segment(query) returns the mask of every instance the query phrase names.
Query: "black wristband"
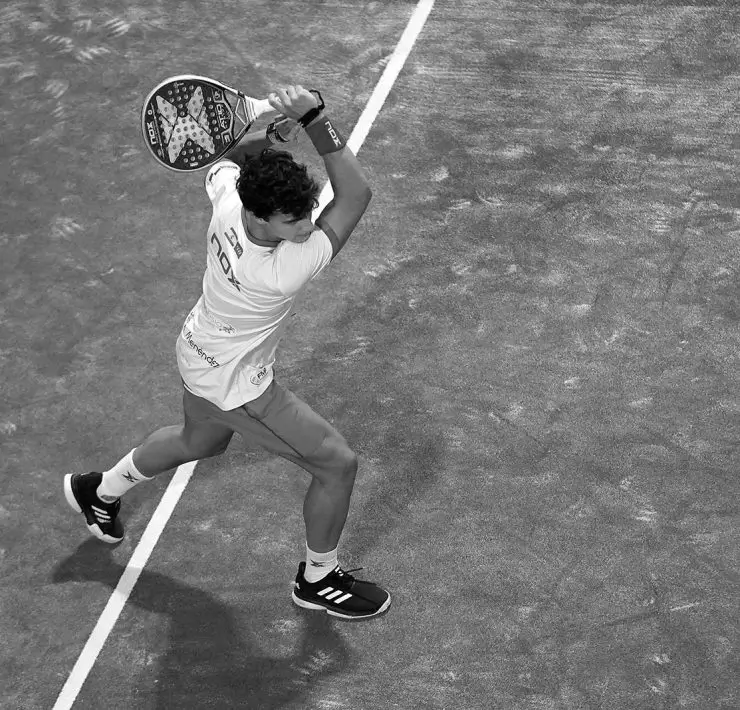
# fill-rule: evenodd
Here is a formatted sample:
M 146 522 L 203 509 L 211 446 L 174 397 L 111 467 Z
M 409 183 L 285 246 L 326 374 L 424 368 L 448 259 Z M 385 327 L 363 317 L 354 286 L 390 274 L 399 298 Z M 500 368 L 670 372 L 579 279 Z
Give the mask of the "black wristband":
M 344 138 L 341 134 L 332 124 L 330 120 L 327 116 L 323 116 L 321 120 L 317 121 L 304 129 L 311 140 L 319 155 L 324 155 L 341 150 L 343 149 L 346 143 Z

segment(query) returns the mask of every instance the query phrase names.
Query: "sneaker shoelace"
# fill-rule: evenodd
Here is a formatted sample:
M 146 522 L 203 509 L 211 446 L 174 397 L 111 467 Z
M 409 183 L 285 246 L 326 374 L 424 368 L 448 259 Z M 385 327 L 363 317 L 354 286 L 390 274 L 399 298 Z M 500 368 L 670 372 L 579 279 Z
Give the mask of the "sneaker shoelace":
M 343 570 L 340 566 L 334 569 L 334 573 L 343 578 L 347 579 L 351 582 L 355 581 L 355 577 L 350 573 L 359 571 L 363 569 L 362 567 L 352 569 L 348 570 Z

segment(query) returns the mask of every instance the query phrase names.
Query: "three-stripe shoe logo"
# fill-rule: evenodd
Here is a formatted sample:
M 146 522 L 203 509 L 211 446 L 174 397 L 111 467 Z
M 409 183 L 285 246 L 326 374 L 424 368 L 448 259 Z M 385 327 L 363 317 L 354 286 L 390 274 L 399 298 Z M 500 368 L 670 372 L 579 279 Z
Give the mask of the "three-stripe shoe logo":
M 320 596 L 338 605 L 341 604 L 353 596 L 351 593 L 344 593 L 343 590 L 337 590 L 332 587 L 327 587 L 316 593 Z
M 110 523 L 112 518 L 110 514 L 105 510 L 98 507 L 94 505 L 91 506 L 97 520 L 102 523 Z

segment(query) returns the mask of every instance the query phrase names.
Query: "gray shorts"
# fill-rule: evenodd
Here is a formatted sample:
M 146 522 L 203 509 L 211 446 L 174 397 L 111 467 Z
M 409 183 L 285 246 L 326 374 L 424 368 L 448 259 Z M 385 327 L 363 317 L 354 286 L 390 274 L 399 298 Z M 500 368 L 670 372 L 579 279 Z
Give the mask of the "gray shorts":
M 295 394 L 273 380 L 266 390 L 256 399 L 236 409 L 224 411 L 209 401 L 195 395 L 185 388 L 183 402 L 186 425 L 196 427 L 200 423 L 205 424 L 204 430 L 210 429 L 214 431 L 214 448 L 225 449 L 230 439 L 227 429 L 240 434 L 248 443 L 256 443 L 271 452 L 291 459 L 308 457 L 317 451 L 327 437 L 343 440 L 338 431 Z

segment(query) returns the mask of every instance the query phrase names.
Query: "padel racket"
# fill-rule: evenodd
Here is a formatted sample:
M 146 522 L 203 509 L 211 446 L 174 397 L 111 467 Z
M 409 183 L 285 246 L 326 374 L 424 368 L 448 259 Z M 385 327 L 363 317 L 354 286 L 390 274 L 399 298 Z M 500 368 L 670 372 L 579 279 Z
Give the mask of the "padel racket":
M 228 150 L 238 143 L 259 115 L 276 111 L 266 99 L 260 100 L 249 97 L 239 91 L 207 77 L 186 74 L 168 78 L 157 85 L 147 96 L 142 109 L 141 118 L 144 140 L 156 160 L 170 170 L 181 172 L 195 171 L 208 166 L 220 159 Z

